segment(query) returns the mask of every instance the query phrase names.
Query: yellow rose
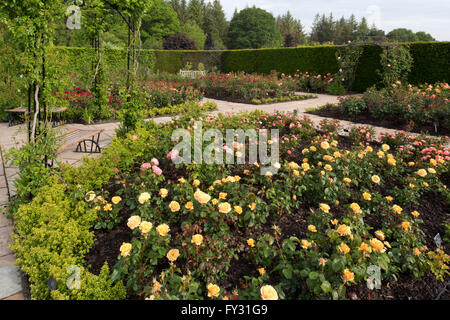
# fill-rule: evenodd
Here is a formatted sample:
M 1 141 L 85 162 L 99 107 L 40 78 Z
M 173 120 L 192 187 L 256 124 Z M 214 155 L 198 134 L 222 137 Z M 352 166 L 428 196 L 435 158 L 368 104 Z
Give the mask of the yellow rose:
M 414 248 L 413 251 L 414 254 L 418 256 L 422 253 L 421 252 L 418 248 Z
M 318 149 L 314 146 L 311 146 L 310 149 L 310 150 L 314 152 Z
M 254 239 L 251 238 L 247 240 L 247 244 L 251 247 L 254 247 L 255 246 L 255 242 Z
M 381 240 L 384 241 L 385 239 L 385 234 L 381 231 L 379 230 L 375 232 L 376 237 Z
M 120 196 L 116 196 L 112 198 L 111 201 L 112 203 L 116 205 L 121 202 L 122 198 Z
M 160 188 L 159 194 L 162 198 L 166 198 L 168 194 L 168 190 L 164 188 L 162 188 L 161 190 Z
M 211 196 L 205 193 L 198 189 L 194 194 L 194 197 L 199 203 L 204 204 L 205 204 L 210 201 L 211 197 Z
M 162 224 L 157 227 L 156 228 L 157 231 L 159 235 L 164 237 L 167 236 L 167 235 L 170 231 L 170 229 L 168 225 L 166 224 Z
M 325 212 L 328 213 L 330 209 L 330 206 L 326 204 L 322 203 L 320 205 L 320 209 Z
M 359 205 L 356 203 L 352 203 L 350 206 L 350 207 L 353 211 L 355 214 L 359 214 L 362 213 L 362 210 L 361 210 Z
M 417 211 L 413 211 L 411 214 L 415 217 L 421 216 L 419 215 L 421 214 Z
M 346 236 L 351 235 L 351 231 L 350 227 L 346 226 L 348 225 L 343 224 L 338 227 L 337 232 L 342 236 Z
M 415 164 L 415 162 L 408 162 L 408 166 L 414 166 Z
M 389 202 L 393 201 L 394 200 L 393 197 L 389 196 L 386 196 L 385 199 Z
M 322 258 L 320 258 L 319 261 L 320 265 L 324 266 L 326 263 L 326 259 Z
M 395 166 L 396 164 L 396 160 L 391 158 L 392 159 L 388 159 L 388 164 L 392 166 Z
M 87 203 L 88 202 L 92 202 L 96 197 L 96 194 L 92 191 L 89 191 L 86 195 L 85 199 Z
M 390 146 L 386 144 L 384 144 L 382 145 L 382 149 L 384 152 L 388 152 L 386 151 L 390 150 Z
M 222 192 L 220 193 L 219 194 L 219 199 L 225 200 L 227 197 L 227 193 Z
M 143 221 L 139 226 L 139 228 L 143 234 L 147 234 L 151 230 L 153 226 L 151 222 Z
M 299 165 L 298 164 L 294 162 L 290 162 L 289 164 L 288 162 L 288 167 L 293 170 L 297 170 L 299 169 Z
M 256 202 L 255 204 L 254 202 L 250 204 L 249 207 L 251 210 L 252 211 L 254 211 L 256 207 Z
M 261 276 L 265 274 L 266 273 L 265 268 L 259 268 L 258 271 Z
M 192 185 L 196 187 L 200 185 L 200 181 L 196 179 L 196 180 L 193 181 Z
M 231 210 L 231 205 L 229 203 L 225 202 L 226 203 L 220 203 L 219 206 L 219 212 L 224 213 L 225 213 L 225 214 L 230 212 Z
M 139 203 L 142 204 L 146 203 L 151 197 L 149 193 L 147 192 L 145 192 L 141 194 L 140 195 L 138 199 Z
M 338 224 L 338 220 L 337 219 L 333 219 L 332 221 L 331 219 L 331 222 L 333 225 L 337 225 Z
M 426 170 L 422 169 L 420 169 L 415 173 L 422 177 L 425 177 L 427 174 Z
M 397 205 L 393 205 L 392 208 L 397 214 L 400 214 L 401 213 L 403 209 L 399 206 Z
M 324 155 L 323 159 L 324 161 L 328 161 L 330 162 L 334 161 L 334 158 L 332 156 L 328 155 Z
M 378 184 L 380 181 L 381 180 L 379 176 L 377 175 L 373 175 L 371 179 L 372 181 L 373 182 Z
M 211 201 L 213 205 L 215 205 L 220 201 L 218 199 L 214 199 Z
M 428 168 L 428 172 L 431 174 L 436 174 L 436 170 L 433 168 Z
M 326 150 L 330 148 L 330 146 L 328 142 L 325 141 L 320 144 L 320 145 L 322 149 Z
M 364 200 L 369 201 L 371 200 L 371 195 L 369 193 L 365 192 L 364 191 L 363 196 Z
M 306 171 L 310 169 L 310 165 L 309 164 L 305 162 L 306 163 L 302 163 L 302 166 L 301 166 L 304 171 Z
M 366 243 L 362 243 L 360 247 L 359 246 L 358 250 L 368 253 L 371 253 L 372 252 L 372 248 L 368 245 Z
M 242 214 L 243 210 L 242 207 L 238 206 L 234 206 L 234 212 L 236 212 L 238 214 Z
M 378 151 L 377 154 L 377 155 L 381 160 L 385 155 L 383 151 L 382 151 Z
M 189 210 L 189 211 L 193 210 L 194 206 L 192 202 L 190 201 L 186 203 L 185 208 Z
M 112 205 L 110 204 L 106 204 L 103 209 L 105 210 L 103 211 L 111 211 L 112 209 Z
M 180 204 L 176 201 L 172 201 L 169 205 L 169 207 L 172 212 L 176 212 L 180 210 Z
M 197 234 L 192 236 L 191 243 L 193 243 L 198 246 L 202 244 L 203 242 L 203 236 L 201 234 Z
M 130 253 L 132 249 L 132 245 L 129 243 L 123 243 L 120 248 L 121 256 L 125 257 L 129 256 Z
M 182 177 L 177 180 L 181 183 L 179 184 L 183 184 L 187 181 Z
M 171 249 L 167 254 L 167 256 L 166 256 L 168 260 L 172 262 L 176 261 L 180 254 L 178 249 Z
M 293 170 L 293 175 L 295 176 L 299 176 L 299 174 L 300 174 L 298 170 Z
M 127 226 L 132 230 L 133 230 L 138 227 L 141 223 L 141 218 L 138 216 L 133 216 L 128 219 Z
M 301 242 L 303 248 L 306 249 L 311 246 L 311 242 L 307 241 L 309 240 L 303 239 Z
M 317 230 L 315 226 L 313 225 L 309 225 L 308 228 L 309 231 L 314 233 L 318 231 Z
M 278 296 L 277 292 L 274 287 L 273 287 L 269 285 L 264 285 L 266 286 L 261 287 L 260 291 L 262 299 L 265 300 L 278 300 Z
M 355 278 L 353 271 L 352 273 L 349 269 L 345 269 L 343 273 L 344 277 L 344 282 L 351 281 L 349 282 L 354 281 L 354 276 Z
M 208 295 L 208 297 L 218 297 L 220 293 L 220 288 L 216 285 L 211 283 L 207 285 Z
M 350 248 L 346 244 L 342 242 L 339 246 L 338 249 L 339 247 L 340 252 L 346 254 L 350 252 Z
M 324 167 L 324 169 L 328 171 L 332 171 L 334 169 L 330 166 L 332 165 L 326 164 Z
M 351 179 L 346 177 L 345 179 L 344 177 L 343 181 L 346 183 L 350 183 L 352 180 Z
M 371 246 L 372 246 L 375 251 L 383 252 L 385 251 L 384 244 L 379 240 L 375 238 L 374 238 L 369 241 Z
M 407 231 L 411 229 L 410 223 L 406 221 L 402 222 L 401 226 L 403 230 Z

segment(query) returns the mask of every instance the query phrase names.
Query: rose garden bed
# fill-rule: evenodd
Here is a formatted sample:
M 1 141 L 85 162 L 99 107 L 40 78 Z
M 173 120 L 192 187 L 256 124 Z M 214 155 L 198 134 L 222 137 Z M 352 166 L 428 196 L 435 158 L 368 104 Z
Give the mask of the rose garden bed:
M 76 299 L 88 298 L 171 299 L 348 299 L 434 299 L 448 278 L 449 226 L 449 157 L 442 141 L 404 136 L 383 136 L 381 141 L 368 143 L 363 136 L 338 137 L 336 124 L 323 122 L 321 131 L 316 131 L 310 119 L 277 113 L 269 115 L 258 113 L 221 117 L 213 119 L 199 115 L 187 115 L 162 126 L 149 123 L 122 139 L 116 139 L 99 160 L 89 160 L 79 168 L 64 167 L 56 171 L 32 202 L 21 206 L 15 215 L 16 235 L 13 245 L 19 264 L 29 277 L 33 298 Z M 242 165 L 176 165 L 170 160 L 177 156 L 172 150 L 171 133 L 175 128 L 195 128 L 194 119 L 203 121 L 203 128 L 243 129 L 262 128 L 280 130 L 280 156 L 278 173 L 261 174 L 262 163 L 246 163 Z M 66 268 L 71 265 L 80 266 L 83 286 L 81 290 L 68 290 Z M 380 266 L 381 290 L 367 290 L 368 269 Z M 216 146 L 238 156 L 245 152 L 239 143 Z M 438 232 L 444 240 L 441 249 L 437 250 L 434 238 Z M 51 276 L 57 280 L 56 289 L 50 292 L 47 285 Z M 265 148 L 275 142 L 268 139 Z

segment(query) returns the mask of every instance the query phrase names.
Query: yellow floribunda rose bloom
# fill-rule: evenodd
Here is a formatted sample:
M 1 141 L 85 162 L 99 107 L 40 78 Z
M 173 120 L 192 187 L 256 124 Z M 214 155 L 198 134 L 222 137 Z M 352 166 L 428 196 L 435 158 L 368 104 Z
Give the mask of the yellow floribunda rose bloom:
M 407 231 L 411 229 L 410 223 L 407 221 L 405 221 L 401 223 L 401 226 L 403 230 Z
M 177 260 L 180 254 L 178 249 L 171 249 L 167 254 L 166 256 L 169 261 L 173 262 Z
M 373 150 L 373 148 L 369 146 L 367 146 L 365 150 L 367 152 L 372 152 Z
M 155 279 L 153 279 L 153 292 L 156 293 L 161 291 L 161 287 L 162 287 L 160 282 L 159 282 Z
M 254 239 L 251 238 L 247 240 L 247 244 L 251 247 L 254 247 L 255 246 L 255 242 Z
M 210 191 L 214 191 L 214 186 L 211 186 L 207 189 Z
M 343 273 L 344 278 L 344 282 L 348 282 L 349 280 L 349 282 L 354 281 L 355 276 L 353 272 L 352 273 L 349 269 L 345 269 Z
M 250 204 L 249 207 L 251 211 L 254 211 L 256 207 L 256 202 L 255 204 L 254 202 Z
M 170 210 L 173 212 L 178 212 L 180 209 L 180 204 L 176 201 L 172 201 L 169 205 Z
M 166 198 L 168 194 L 168 190 L 164 188 L 161 188 L 159 192 L 159 194 L 162 198 Z
M 164 237 L 167 236 L 170 231 L 170 229 L 168 225 L 166 224 L 162 224 L 157 227 L 156 228 L 157 231 L 159 235 Z
M 386 151 L 390 150 L 390 146 L 386 144 L 384 144 L 382 145 L 382 149 L 384 152 L 388 152 Z
M 385 234 L 381 231 L 379 230 L 375 232 L 375 236 L 379 239 L 383 241 L 385 240 Z
M 388 163 L 389 165 L 394 166 L 396 165 L 396 160 L 392 158 L 390 159 L 388 159 Z
M 421 252 L 418 248 L 414 248 L 413 251 L 413 253 L 417 256 L 418 256 L 422 253 Z
M 423 182 L 423 184 L 426 188 L 427 187 L 430 185 L 426 182 Z
M 328 155 L 324 155 L 323 159 L 324 161 L 328 161 L 330 162 L 334 161 L 334 158 L 332 156 Z
M 241 179 L 241 177 L 239 176 L 234 176 L 234 180 L 235 182 L 239 182 Z
M 265 268 L 259 268 L 258 271 L 261 276 L 265 274 L 266 272 Z
M 415 217 L 421 216 L 419 215 L 421 214 L 417 211 L 413 211 L 411 214 Z
M 368 245 L 366 243 L 362 243 L 360 247 L 359 246 L 358 250 L 368 253 L 371 253 L 372 252 L 372 248 Z
M 274 287 L 273 287 L 269 285 L 264 285 L 266 286 L 261 287 L 260 291 L 261 295 L 261 298 L 264 300 L 278 300 L 278 295 Z
M 108 203 L 109 204 L 107 204 L 103 207 L 104 211 L 111 211 L 112 209 L 112 205 Z
M 180 184 L 183 184 L 187 181 L 183 178 L 184 177 L 178 179 L 178 180 Z
M 116 205 L 121 202 L 122 198 L 119 196 L 114 196 L 111 200 L 112 203 Z
M 420 169 L 415 173 L 422 177 L 425 177 L 427 175 L 427 171 L 423 169 Z
M 143 221 L 139 226 L 140 231 L 144 234 L 147 234 L 151 230 L 153 226 L 151 222 Z
M 299 174 L 300 174 L 298 170 L 293 170 L 293 175 L 295 176 L 299 176 Z
M 299 169 L 299 165 L 297 163 L 293 162 L 289 162 L 288 165 L 289 168 L 293 170 L 297 170 Z
M 326 259 L 322 258 L 319 259 L 319 264 L 323 266 L 326 264 Z
M 200 181 L 196 179 L 196 180 L 193 181 L 192 185 L 196 187 L 200 185 Z
M 338 141 L 334 140 L 331 142 L 331 144 L 333 147 L 337 147 L 338 143 Z
M 433 168 L 428 168 L 428 172 L 431 174 L 436 174 L 436 170 Z
M 328 213 L 329 213 L 330 207 L 328 204 L 321 203 L 320 205 L 320 209 L 325 212 Z
M 359 205 L 360 204 L 354 203 L 353 202 L 350 206 L 350 207 L 353 211 L 355 214 L 359 214 L 363 212 L 362 211 Z
M 379 151 L 378 150 L 377 155 L 380 159 L 384 158 L 385 154 L 383 151 Z
M 436 166 L 437 165 L 437 161 L 434 159 L 430 159 L 430 163 L 431 165 Z
M 334 157 L 337 158 L 341 158 L 341 153 L 339 151 L 335 151 L 333 154 Z
M 373 248 L 376 251 L 383 252 L 385 251 L 384 244 L 379 240 L 375 238 L 374 238 L 370 240 L 370 244 Z
M 346 236 L 351 235 L 351 231 L 350 227 L 344 224 L 342 225 L 341 225 L 337 228 L 337 232 L 342 236 Z
M 310 149 L 306 148 L 302 150 L 302 153 L 303 155 L 309 152 L 309 150 Z
M 301 242 L 303 248 L 306 249 L 311 246 L 311 242 L 307 241 L 309 240 L 303 239 Z
M 89 191 L 86 195 L 86 202 L 91 202 L 96 198 L 96 194 L 92 191 Z
M 185 208 L 189 210 L 189 211 L 193 210 L 194 206 L 192 202 L 190 201 L 185 204 Z
M 139 203 L 142 204 L 146 203 L 151 197 L 149 193 L 147 192 L 143 192 L 145 193 L 141 193 L 138 199 Z
M 213 183 L 214 187 L 216 185 L 221 185 L 222 183 L 222 181 L 220 180 L 215 180 Z
M 133 230 L 138 227 L 141 223 L 141 218 L 138 216 L 132 216 L 128 219 L 127 226 L 132 230 Z
M 342 242 L 339 246 L 338 249 L 339 247 L 340 252 L 346 254 L 350 252 L 350 248 L 346 244 Z
M 371 194 L 370 194 L 366 192 L 364 192 L 363 195 L 364 200 L 369 201 L 371 200 Z
M 330 166 L 332 165 L 326 164 L 324 167 L 324 169 L 328 171 L 332 171 L 334 169 Z
M 333 219 L 332 221 L 331 219 L 331 222 L 333 225 L 337 225 L 338 224 L 338 220 L 337 219 Z
M 408 162 L 408 166 L 414 166 L 415 164 L 415 162 Z
M 213 205 L 217 205 L 219 201 L 219 200 L 215 198 L 211 201 Z
M 216 285 L 211 283 L 207 285 L 208 295 L 208 297 L 212 298 L 213 297 L 218 297 L 220 293 L 220 287 Z
M 243 210 L 242 207 L 238 206 L 234 206 L 234 212 L 236 212 L 238 214 L 242 214 Z
M 320 145 L 322 149 L 326 150 L 330 148 L 330 146 L 328 142 L 325 141 L 320 144 Z
M 315 232 L 313 233 L 317 232 L 317 230 L 315 226 L 314 225 L 310 225 L 309 224 L 308 229 L 310 232 Z
M 198 246 L 202 244 L 203 242 L 203 236 L 201 234 L 197 234 L 192 236 L 191 243 L 193 243 Z
M 304 164 L 303 162 L 301 166 L 304 171 L 306 171 L 310 169 L 310 165 L 306 162 Z
M 380 181 L 381 180 L 379 176 L 377 175 L 373 175 L 371 179 L 372 181 L 373 182 L 378 184 Z
M 130 253 L 132 249 L 132 245 L 129 243 L 123 243 L 120 248 L 121 256 L 125 257 L 129 256 Z
M 211 196 L 206 193 L 203 192 L 199 189 L 194 193 L 194 197 L 199 203 L 204 204 L 205 204 L 210 201 L 211 197 Z
M 399 214 L 404 210 L 399 206 L 397 205 L 393 205 L 392 208 L 397 214 Z
M 225 214 L 230 212 L 231 210 L 231 205 L 229 203 L 225 202 L 226 203 L 220 203 L 219 206 L 219 212 L 224 213 L 225 213 Z
M 346 183 L 351 183 L 352 180 L 351 179 L 346 177 L 347 178 L 345 178 L 342 180 Z
M 228 194 L 223 192 L 220 192 L 219 195 L 219 199 L 225 200 L 226 199 Z
M 315 146 L 312 146 L 311 145 L 310 150 L 314 152 L 318 150 L 317 149 Z
M 394 200 L 392 196 L 386 196 L 385 199 L 389 202 L 393 201 Z

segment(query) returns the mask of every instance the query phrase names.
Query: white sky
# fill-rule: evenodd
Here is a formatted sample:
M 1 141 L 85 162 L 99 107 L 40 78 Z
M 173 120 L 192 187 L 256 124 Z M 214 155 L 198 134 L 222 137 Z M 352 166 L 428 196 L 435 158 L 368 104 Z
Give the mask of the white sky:
M 396 28 L 406 28 L 415 31 L 424 31 L 431 34 L 435 38 L 440 41 L 450 41 L 450 0 L 220 0 L 229 21 L 235 9 L 241 10 L 246 7 L 255 5 L 270 12 L 275 16 L 283 14 L 289 10 L 294 17 L 301 20 L 306 32 L 310 32 L 312 23 L 316 13 L 324 13 L 328 15 L 331 11 L 336 19 L 344 15 L 347 19 L 353 12 L 359 21 L 364 16 L 368 19 L 370 23 L 375 22 L 378 28 L 382 29 L 388 32 Z

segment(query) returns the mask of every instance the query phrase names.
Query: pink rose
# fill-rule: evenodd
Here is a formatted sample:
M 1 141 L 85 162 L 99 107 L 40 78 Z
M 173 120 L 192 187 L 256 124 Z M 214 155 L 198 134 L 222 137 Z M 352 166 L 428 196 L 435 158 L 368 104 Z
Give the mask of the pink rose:
M 152 158 L 151 160 L 151 164 L 153 164 L 155 166 L 159 166 L 159 162 L 156 158 Z
M 152 166 L 152 169 L 153 173 L 159 176 L 162 174 L 162 170 L 157 166 L 156 165 Z
M 145 163 L 141 165 L 141 169 L 144 170 L 146 170 L 150 168 L 151 166 L 151 164 L 149 163 Z

